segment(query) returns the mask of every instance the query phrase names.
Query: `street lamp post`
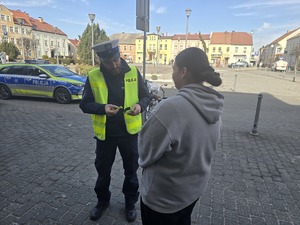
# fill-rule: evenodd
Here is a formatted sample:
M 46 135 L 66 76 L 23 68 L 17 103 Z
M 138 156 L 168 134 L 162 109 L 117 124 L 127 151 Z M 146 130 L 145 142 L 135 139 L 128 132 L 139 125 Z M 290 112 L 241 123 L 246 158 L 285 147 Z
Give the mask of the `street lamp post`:
M 59 28 L 55 27 L 54 28 L 56 43 L 56 47 L 55 45 L 56 53 L 57 64 L 59 64 L 58 53 L 58 47 L 57 42 L 57 38 L 56 33 L 57 35 L 57 29 Z
M 159 36 L 160 28 L 162 27 L 158 26 L 156 27 L 157 35 L 158 35 L 157 38 L 157 52 L 156 61 L 156 65 L 158 63 L 159 49 Z
M 23 34 L 22 27 L 25 21 L 23 18 L 17 18 L 17 21 L 20 26 L 21 26 L 21 36 L 22 50 L 23 60 L 25 60 L 24 43 L 23 45 Z
M 185 48 L 187 48 L 187 43 L 188 29 L 188 20 L 192 10 L 188 8 L 188 9 L 185 10 L 187 18 L 186 21 L 186 37 L 185 44 Z
M 88 14 L 89 16 L 90 22 L 91 20 L 92 32 L 92 47 L 94 46 L 94 32 L 93 29 L 94 31 L 93 27 L 93 23 L 95 18 L 95 14 Z M 92 63 L 93 67 L 95 64 L 94 61 L 95 63 L 94 56 L 94 50 L 92 49 Z
M 157 77 L 157 72 L 158 58 L 159 55 L 158 54 L 159 49 L 158 45 L 159 41 L 158 43 L 160 28 L 160 26 L 158 26 L 156 27 L 157 35 L 157 48 L 156 52 L 155 67 L 155 74 Z

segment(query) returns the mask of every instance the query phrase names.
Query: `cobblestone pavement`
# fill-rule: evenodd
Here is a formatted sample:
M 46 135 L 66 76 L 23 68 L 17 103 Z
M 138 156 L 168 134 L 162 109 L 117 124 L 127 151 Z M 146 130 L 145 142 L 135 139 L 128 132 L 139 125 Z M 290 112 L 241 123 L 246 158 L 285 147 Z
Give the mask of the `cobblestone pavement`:
M 78 107 L 78 101 L 64 106 L 51 100 L 27 98 L 15 98 L 7 101 L 0 100 L 0 225 L 37 224 L 91 224 L 112 225 L 127 224 L 124 214 L 124 199 L 121 191 L 123 178 L 122 162 L 118 154 L 113 168 L 111 185 L 112 197 L 110 206 L 101 219 L 96 222 L 89 221 L 89 213 L 96 203 L 96 199 L 93 189 L 96 178 L 96 172 L 93 165 L 95 144 L 89 115 L 83 114 Z M 260 136 L 253 136 L 248 133 L 252 130 L 257 100 L 257 94 L 254 90 L 247 93 L 234 92 L 223 86 L 225 98 L 223 121 L 222 138 L 213 161 L 212 174 L 206 191 L 196 205 L 192 215 L 192 224 L 203 225 L 300 225 L 300 106 L 297 95 L 293 91 L 288 95 L 277 97 L 278 93 L 263 93 L 258 129 Z M 139 205 L 137 203 L 138 219 L 132 224 L 141 225 Z M 172 95 L 177 91 L 168 88 L 167 97 Z M 260 75 L 256 79 L 264 82 L 264 76 Z M 292 81 L 282 80 L 283 83 Z M 238 87 L 243 87 L 240 82 Z

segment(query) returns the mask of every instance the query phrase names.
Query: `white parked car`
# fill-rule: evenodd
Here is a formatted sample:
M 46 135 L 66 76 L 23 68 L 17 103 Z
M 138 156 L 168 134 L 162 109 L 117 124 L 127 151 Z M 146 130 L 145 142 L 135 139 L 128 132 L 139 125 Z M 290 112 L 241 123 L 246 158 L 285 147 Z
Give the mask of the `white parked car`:
M 287 69 L 288 63 L 286 61 L 282 60 L 279 60 L 277 61 L 273 63 L 272 62 L 271 70 L 274 71 L 286 71 Z

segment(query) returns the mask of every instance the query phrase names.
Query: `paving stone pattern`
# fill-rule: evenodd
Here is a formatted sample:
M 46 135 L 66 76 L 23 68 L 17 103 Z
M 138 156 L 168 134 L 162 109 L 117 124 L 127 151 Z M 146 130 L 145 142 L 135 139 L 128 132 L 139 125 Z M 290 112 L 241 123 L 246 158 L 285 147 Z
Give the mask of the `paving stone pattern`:
M 71 224 L 127 225 L 124 214 L 124 198 L 122 192 L 123 173 L 121 157 L 117 155 L 112 174 L 111 190 L 112 194 L 111 205 L 100 220 L 96 222 L 89 221 L 89 213 L 96 203 L 96 197 L 93 190 L 96 178 L 96 172 L 94 166 L 94 156 L 95 144 L 89 115 L 83 114 L 78 107 L 78 101 L 68 105 L 60 105 L 51 100 L 24 98 L 15 98 L 8 101 L 0 100 L 0 225 Z M 253 136 L 249 134 L 253 126 L 257 98 L 257 94 L 225 93 L 225 102 L 223 119 L 222 138 L 213 161 L 211 178 L 206 191 L 196 205 L 192 215 L 192 224 L 205 225 L 300 225 L 300 128 L 300 105 L 290 105 L 270 95 L 265 94 L 262 103 L 258 129 L 260 136 Z M 142 225 L 138 203 L 138 220 L 131 224 Z M 174 90 L 170 90 L 169 95 L 174 94 Z

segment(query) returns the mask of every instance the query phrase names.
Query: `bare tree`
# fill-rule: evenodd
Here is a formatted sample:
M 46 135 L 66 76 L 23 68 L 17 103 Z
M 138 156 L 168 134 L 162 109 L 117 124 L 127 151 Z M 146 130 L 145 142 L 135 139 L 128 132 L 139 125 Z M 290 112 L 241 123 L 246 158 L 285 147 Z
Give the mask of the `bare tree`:
M 293 55 L 295 59 L 294 71 L 297 71 L 298 64 L 300 57 L 300 45 L 298 45 L 292 49 L 292 51 L 291 55 Z
M 199 38 L 202 43 L 203 49 L 206 54 L 207 52 L 207 47 L 205 42 L 201 34 L 201 32 L 199 32 Z
M 28 37 L 23 37 L 23 42 L 24 52 L 25 56 L 28 56 L 31 51 L 31 39 L 27 38 Z M 16 38 L 17 44 L 19 47 L 20 49 L 22 46 L 22 38 L 18 38 L 17 40 Z

